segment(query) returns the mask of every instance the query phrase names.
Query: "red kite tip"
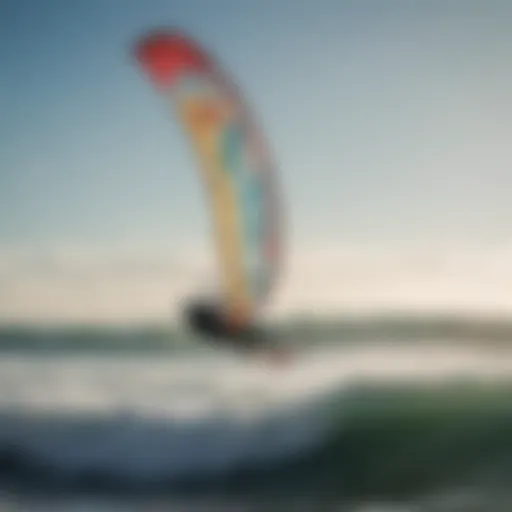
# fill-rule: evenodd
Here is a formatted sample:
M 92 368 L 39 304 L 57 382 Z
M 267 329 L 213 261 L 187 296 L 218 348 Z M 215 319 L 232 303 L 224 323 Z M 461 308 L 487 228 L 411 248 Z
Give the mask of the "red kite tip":
M 208 58 L 191 39 L 179 31 L 158 29 L 151 32 L 142 38 L 136 46 L 135 51 L 136 56 L 151 77 L 157 84 L 162 86 L 171 85 L 175 78 L 184 71 L 192 69 L 203 69 L 208 67 Z

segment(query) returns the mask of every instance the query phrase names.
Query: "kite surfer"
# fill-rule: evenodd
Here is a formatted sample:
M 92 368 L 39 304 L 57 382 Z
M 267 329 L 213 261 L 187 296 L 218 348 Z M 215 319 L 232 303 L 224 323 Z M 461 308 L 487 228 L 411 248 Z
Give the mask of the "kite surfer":
M 220 305 L 206 302 L 196 302 L 189 305 L 185 311 L 186 321 L 191 329 L 205 337 L 218 346 L 229 347 L 250 354 L 262 355 L 266 359 L 270 358 L 273 362 L 283 362 L 288 360 L 289 351 L 275 342 L 271 342 L 267 336 L 256 327 L 239 322 L 230 321 L 222 312 Z

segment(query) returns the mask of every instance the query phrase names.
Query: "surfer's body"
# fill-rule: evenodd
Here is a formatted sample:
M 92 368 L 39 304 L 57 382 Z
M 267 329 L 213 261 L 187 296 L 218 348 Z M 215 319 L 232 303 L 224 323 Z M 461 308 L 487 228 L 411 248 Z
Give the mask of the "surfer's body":
M 230 323 L 223 315 L 219 306 L 213 304 L 203 303 L 196 303 L 191 305 L 187 308 L 186 315 L 189 326 L 197 332 L 215 342 L 224 345 L 229 345 L 241 349 L 248 349 L 255 348 L 263 342 L 259 340 L 255 329 L 249 326 L 238 327 Z
M 210 342 L 220 346 L 228 347 L 241 352 L 269 357 L 280 360 L 288 354 L 283 348 L 270 341 L 267 336 L 254 326 L 250 325 L 238 325 L 231 322 L 224 316 L 220 307 L 214 304 L 200 303 L 196 303 L 189 306 L 186 311 L 186 316 L 188 324 L 194 331 L 209 339 Z

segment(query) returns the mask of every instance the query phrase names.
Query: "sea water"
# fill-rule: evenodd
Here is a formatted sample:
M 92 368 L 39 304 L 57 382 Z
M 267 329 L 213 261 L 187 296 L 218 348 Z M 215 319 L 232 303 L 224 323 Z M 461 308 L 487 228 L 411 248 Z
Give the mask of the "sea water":
M 116 510 L 322 510 L 468 510 L 479 505 L 490 511 L 510 501 L 508 474 L 512 467 L 512 397 L 508 383 L 512 375 L 512 348 L 444 339 L 373 343 L 331 343 L 302 348 L 290 365 L 276 366 L 219 351 L 144 350 L 131 334 L 132 350 L 66 350 L 46 333 L 40 346 L 19 350 L 4 350 L 0 359 L 0 473 L 3 499 L 0 510 L 102 510 L 112 512 Z

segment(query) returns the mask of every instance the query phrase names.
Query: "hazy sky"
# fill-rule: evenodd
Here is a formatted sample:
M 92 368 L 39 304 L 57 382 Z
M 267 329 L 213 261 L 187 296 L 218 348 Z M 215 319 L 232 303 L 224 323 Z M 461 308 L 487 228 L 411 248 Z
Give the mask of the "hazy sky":
M 445 243 L 449 240 L 507 243 L 512 229 L 512 100 L 512 3 L 505 1 L 448 1 L 236 0 L 2 0 L 0 6 L 0 249 L 86 246 L 92 249 L 127 243 L 141 247 L 162 245 L 173 248 L 208 239 L 208 216 L 190 149 L 170 111 L 140 72 L 130 53 L 135 40 L 152 27 L 170 25 L 185 29 L 213 51 L 241 85 L 270 139 L 284 187 L 291 242 L 301 248 L 314 240 L 334 246 L 365 241 L 374 244 L 425 239 Z M 12 304 L 12 294 L 3 302 Z

